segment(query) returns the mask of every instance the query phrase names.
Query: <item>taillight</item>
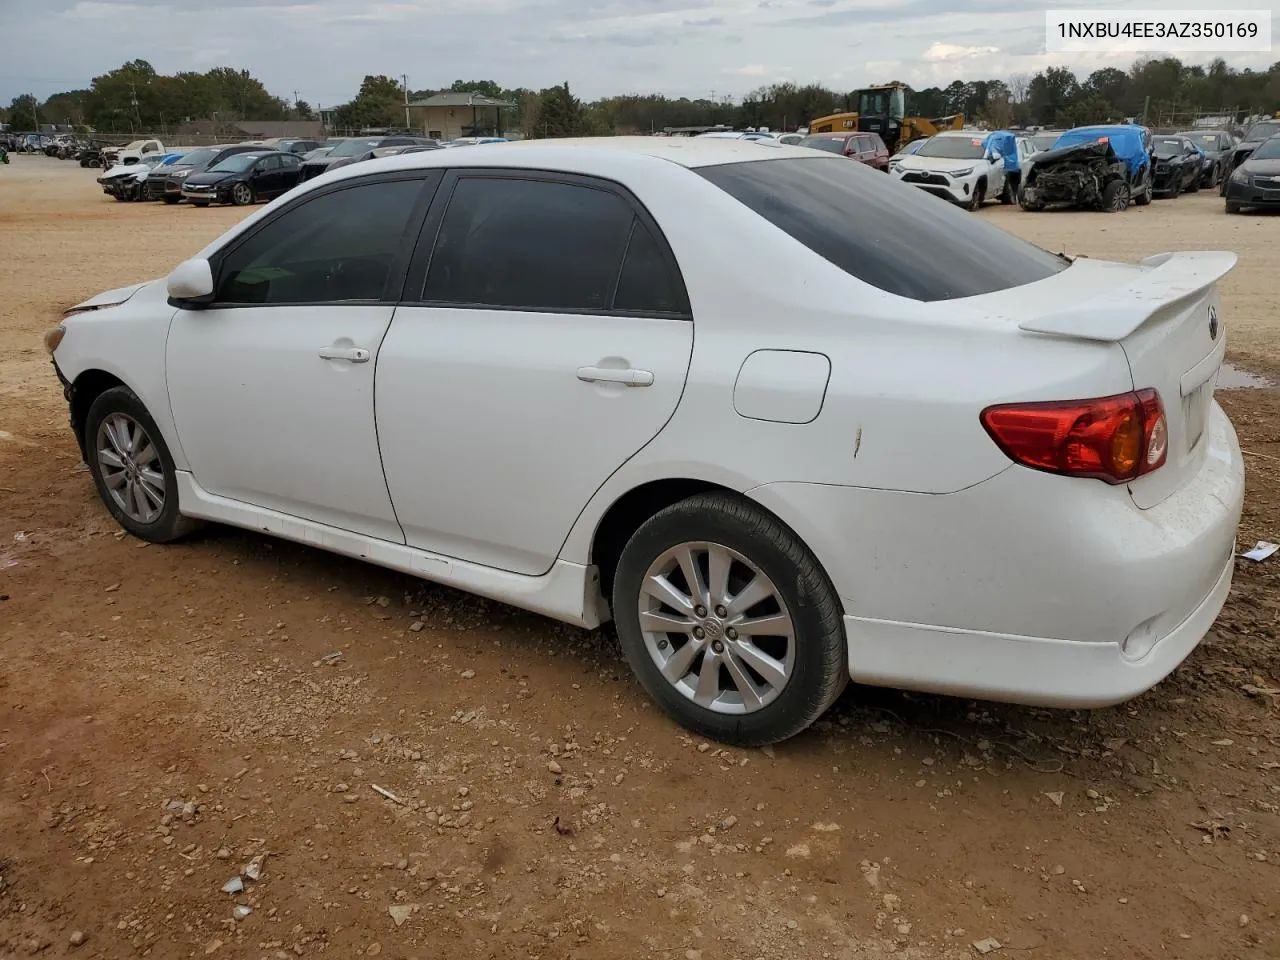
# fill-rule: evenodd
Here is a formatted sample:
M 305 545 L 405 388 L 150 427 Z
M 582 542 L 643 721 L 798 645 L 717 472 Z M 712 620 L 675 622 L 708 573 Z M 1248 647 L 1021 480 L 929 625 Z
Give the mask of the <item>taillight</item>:
M 984 427 L 1002 451 L 1017 463 L 1046 472 L 1099 479 L 1112 484 L 1126 483 L 1160 467 L 1166 461 L 1168 446 L 1167 422 L 1160 397 L 1155 389 L 1149 388 L 1109 397 L 1075 401 L 1054 401 L 1004 404 L 987 407 L 980 416 Z

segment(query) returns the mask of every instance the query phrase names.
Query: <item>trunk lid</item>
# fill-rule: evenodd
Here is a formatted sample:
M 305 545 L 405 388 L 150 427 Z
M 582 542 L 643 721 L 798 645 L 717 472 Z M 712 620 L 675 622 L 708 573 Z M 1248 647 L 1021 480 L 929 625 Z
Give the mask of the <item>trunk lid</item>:
M 1224 319 L 1221 314 L 1217 281 L 1233 268 L 1238 258 L 1231 252 L 1203 251 L 1161 254 L 1145 259 L 1117 285 L 1100 290 L 1094 288 L 1072 305 L 1020 321 L 1019 329 L 1031 333 L 1118 343 L 1126 354 L 1135 388 L 1153 387 L 1159 391 L 1170 431 L 1166 464 L 1128 486 L 1137 507 L 1152 508 L 1182 486 L 1198 469 L 1207 453 L 1205 433 L 1218 370 L 1225 355 Z

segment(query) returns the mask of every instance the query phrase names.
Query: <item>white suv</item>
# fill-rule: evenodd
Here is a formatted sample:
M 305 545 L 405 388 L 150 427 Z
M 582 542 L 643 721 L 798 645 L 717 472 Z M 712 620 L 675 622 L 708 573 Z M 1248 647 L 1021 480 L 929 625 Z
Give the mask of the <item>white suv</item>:
M 943 132 L 932 137 L 914 154 L 904 156 L 890 167 L 891 175 L 972 210 L 978 209 L 985 200 L 998 198 L 1004 189 L 1005 175 L 1003 157 L 988 144 L 989 133 L 978 131 Z

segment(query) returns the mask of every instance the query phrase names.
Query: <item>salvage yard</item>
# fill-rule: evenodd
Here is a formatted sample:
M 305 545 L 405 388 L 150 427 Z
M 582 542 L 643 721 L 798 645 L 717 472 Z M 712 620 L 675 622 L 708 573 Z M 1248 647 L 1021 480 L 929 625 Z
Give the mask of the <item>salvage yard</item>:
M 16 156 L 0 177 L 0 957 L 116 957 L 654 958 L 658 960 L 1023 957 L 1069 960 L 1280 957 L 1280 558 L 1238 562 L 1231 597 L 1212 634 L 1180 669 L 1151 692 L 1117 709 L 1053 712 L 853 687 L 813 730 L 769 750 L 727 749 L 692 738 L 662 715 L 632 678 L 609 628 L 590 634 L 398 574 L 250 533 L 217 527 L 169 548 L 126 538 L 99 502 L 67 426 L 67 408 L 39 338 L 65 308 L 104 289 L 164 274 L 248 211 L 117 203 L 102 195 L 91 170 L 39 156 Z M 1222 286 L 1229 359 L 1235 368 L 1280 382 L 1279 219 L 1263 215 L 1227 216 L 1215 190 L 1113 214 L 985 208 L 979 215 L 1055 251 L 1129 261 L 1166 250 L 1231 249 L 1241 258 Z M 1248 487 L 1239 545 L 1280 537 L 1280 387 L 1220 389 L 1247 453 Z M 1223 383 L 1268 383 L 1236 373 Z

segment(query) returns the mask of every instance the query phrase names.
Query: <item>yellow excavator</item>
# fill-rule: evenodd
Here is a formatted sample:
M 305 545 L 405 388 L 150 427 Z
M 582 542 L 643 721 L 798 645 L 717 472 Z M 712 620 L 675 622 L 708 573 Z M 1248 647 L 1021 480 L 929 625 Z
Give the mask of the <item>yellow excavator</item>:
M 935 119 L 907 114 L 907 86 L 900 83 L 888 83 L 854 91 L 858 104 L 858 110 L 825 116 L 810 121 L 809 134 L 849 131 L 872 132 L 879 134 L 891 154 L 912 141 L 934 135 L 943 130 L 958 130 L 963 128 L 965 119 L 963 112 Z

